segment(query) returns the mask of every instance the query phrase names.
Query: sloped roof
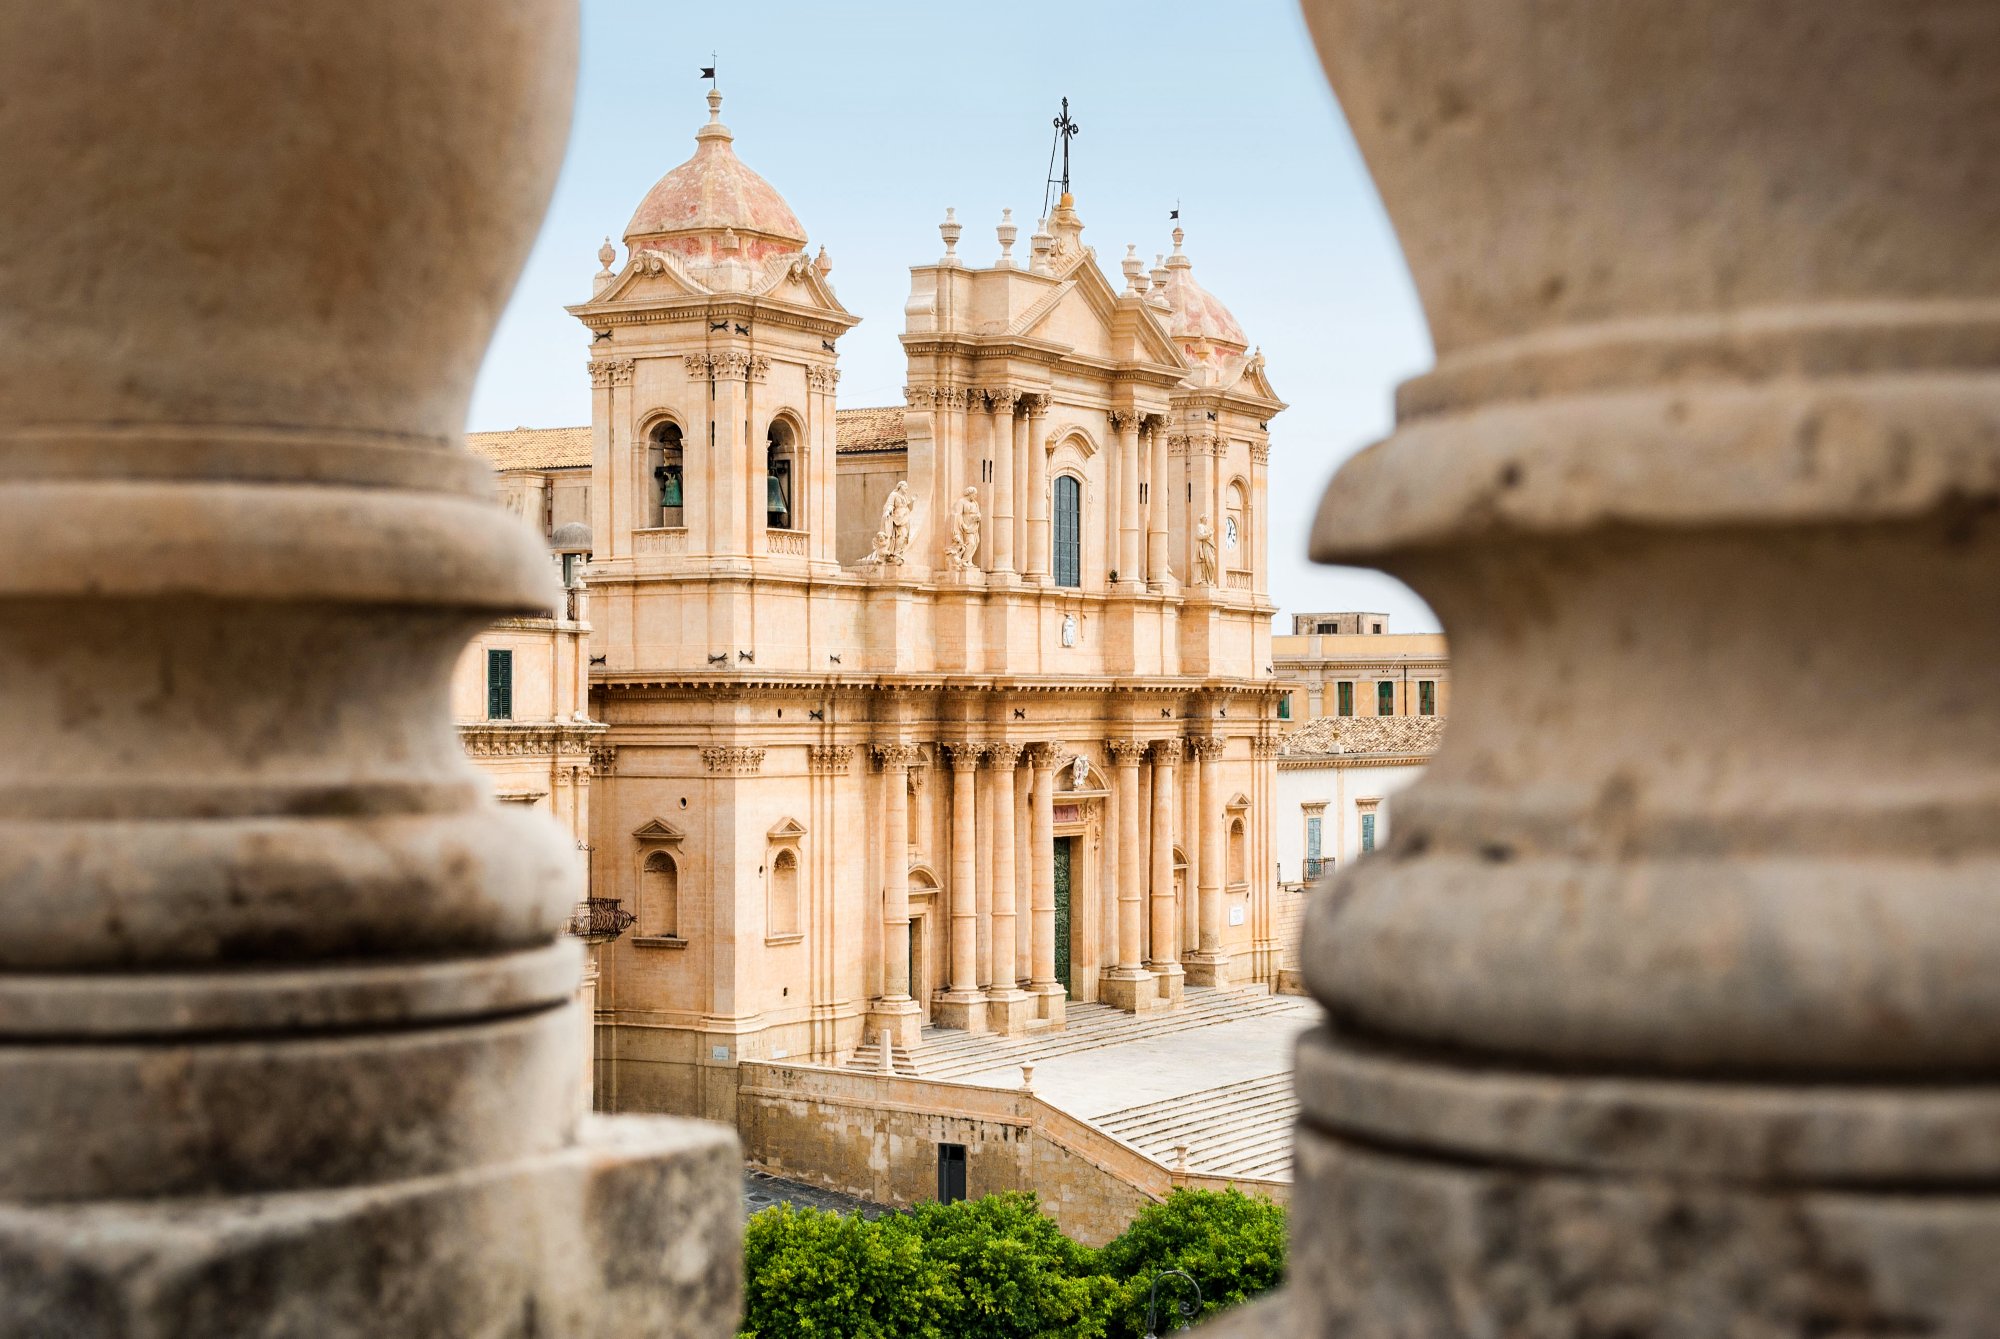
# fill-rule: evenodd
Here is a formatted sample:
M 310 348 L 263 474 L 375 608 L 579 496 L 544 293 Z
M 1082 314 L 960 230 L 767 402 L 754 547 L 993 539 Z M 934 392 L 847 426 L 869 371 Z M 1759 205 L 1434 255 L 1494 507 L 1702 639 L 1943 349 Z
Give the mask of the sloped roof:
M 587 468 L 591 465 L 592 428 L 586 425 L 573 427 L 537 428 L 520 427 L 505 431 L 468 433 L 467 447 L 499 471 Z M 903 409 L 895 407 L 836 409 L 837 450 L 843 453 L 897 452 L 906 449 Z
M 1438 716 L 1345 717 L 1329 716 L 1317 718 L 1280 738 L 1280 756 L 1293 757 L 1345 754 L 1428 754 L 1435 751 L 1443 735 L 1445 718 Z
M 500 471 L 578 468 L 588 468 L 591 462 L 592 429 L 586 425 L 575 427 L 537 428 L 518 427 L 508 431 L 467 433 L 467 444 L 470 450 Z
M 903 409 L 895 407 L 836 409 L 837 450 L 846 453 L 892 452 L 907 449 Z

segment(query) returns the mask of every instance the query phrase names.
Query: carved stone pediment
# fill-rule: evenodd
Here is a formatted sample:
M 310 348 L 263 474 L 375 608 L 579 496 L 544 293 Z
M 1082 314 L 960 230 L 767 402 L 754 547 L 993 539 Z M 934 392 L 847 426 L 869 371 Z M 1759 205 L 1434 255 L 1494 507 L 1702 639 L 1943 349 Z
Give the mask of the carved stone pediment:
M 634 837 L 641 842 L 658 843 L 677 843 L 683 840 L 685 835 L 682 830 L 662 819 L 653 818 L 634 831 Z

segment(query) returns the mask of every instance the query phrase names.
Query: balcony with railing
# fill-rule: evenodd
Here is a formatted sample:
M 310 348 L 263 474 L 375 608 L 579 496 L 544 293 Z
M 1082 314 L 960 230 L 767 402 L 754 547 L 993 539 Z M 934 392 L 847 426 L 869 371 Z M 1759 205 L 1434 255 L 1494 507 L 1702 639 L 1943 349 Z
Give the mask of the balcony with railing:
M 577 904 L 568 926 L 569 933 L 594 945 L 617 939 L 637 921 L 634 913 L 624 910 L 618 898 L 587 898 Z
M 766 531 L 767 551 L 770 555 L 803 558 L 808 556 L 809 531 L 770 528 Z

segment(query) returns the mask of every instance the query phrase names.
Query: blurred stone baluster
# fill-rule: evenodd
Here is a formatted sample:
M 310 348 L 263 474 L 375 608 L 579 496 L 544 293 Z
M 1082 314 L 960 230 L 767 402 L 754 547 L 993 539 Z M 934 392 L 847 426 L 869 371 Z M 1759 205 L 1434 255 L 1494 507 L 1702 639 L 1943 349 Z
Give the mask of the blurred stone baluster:
M 1304 1042 L 1291 1283 L 1279 1330 L 1313 1336 L 1988 1336 L 2000 1307 L 2000 644 L 2000 101 L 2000 6 L 1939 0 L 1884 5 L 1852 0 L 1306 0 L 1319 50 L 1407 254 L 1437 349 L 1437 368 L 1401 387 L 1395 434 L 1341 469 L 1319 512 L 1313 556 L 1390 570 L 1432 602 L 1453 642 L 1456 700 L 1444 749 L 1398 808 L 1389 848 L 1347 869 L 1310 912 L 1304 967 L 1332 1022 Z
M 567 128 L 577 45 L 574 0 L 357 0 L 330 6 L 141 0 L 105 14 L 74 5 L 19 5 L 0 17 L 0 641 L 0 1332 L 27 1335 L 723 1335 L 736 1319 L 740 1212 L 734 1139 L 718 1128 L 655 1119 L 578 1123 L 580 947 L 563 937 L 573 857 L 551 825 L 494 801 L 461 755 L 445 702 L 451 662 L 470 634 L 495 617 L 550 608 L 558 596 L 542 545 L 491 500 L 486 470 L 458 446 L 472 380 L 547 201 Z

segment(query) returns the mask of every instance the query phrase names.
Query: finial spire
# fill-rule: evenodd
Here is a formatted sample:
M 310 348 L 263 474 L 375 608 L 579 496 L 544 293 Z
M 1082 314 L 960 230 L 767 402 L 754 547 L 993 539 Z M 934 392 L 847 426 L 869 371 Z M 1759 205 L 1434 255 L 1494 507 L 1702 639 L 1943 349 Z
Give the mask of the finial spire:
M 996 263 L 996 268 L 1007 269 L 1015 268 L 1012 250 L 1018 235 L 1018 227 L 1013 222 L 1011 216 L 1011 208 L 1004 208 L 1002 220 L 995 230 L 1001 249 L 1001 254 Z
M 939 225 L 939 232 L 945 244 L 945 252 L 940 261 L 940 265 L 955 266 L 961 263 L 956 254 L 955 249 L 964 227 L 955 220 L 955 207 L 948 207 L 945 220 Z
M 1061 101 L 1061 114 L 1053 120 L 1055 137 L 1051 153 L 1050 173 L 1045 191 L 1044 214 L 1049 212 L 1050 196 L 1056 186 L 1060 185 L 1060 203 L 1066 207 L 1071 201 L 1070 174 L 1070 143 L 1082 128 L 1069 115 L 1069 100 L 1065 96 Z M 1054 170 L 1056 155 L 1059 148 L 1061 157 L 1061 170 L 1059 179 Z

